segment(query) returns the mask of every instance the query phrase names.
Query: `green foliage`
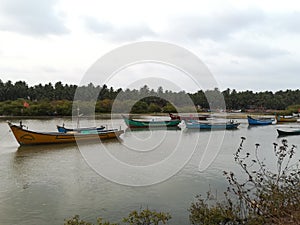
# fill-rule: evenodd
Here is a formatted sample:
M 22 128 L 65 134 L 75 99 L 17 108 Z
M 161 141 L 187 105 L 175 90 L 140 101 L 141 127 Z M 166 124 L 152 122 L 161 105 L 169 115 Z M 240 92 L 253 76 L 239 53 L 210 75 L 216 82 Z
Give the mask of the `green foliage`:
M 75 215 L 75 216 L 66 220 L 65 221 L 64 225 L 92 225 L 91 223 L 87 222 L 84 221 L 80 219 L 79 215 Z
M 113 104 L 113 100 L 107 99 L 103 99 L 105 100 L 101 100 L 96 103 L 96 107 L 95 111 L 98 113 L 105 113 L 110 112 Z
M 145 209 L 140 212 L 134 211 L 131 212 L 127 218 L 123 218 L 123 222 L 126 224 L 131 225 L 157 225 L 161 222 L 165 225 L 167 221 L 171 219 L 171 218 L 170 214 L 161 212 L 152 211 L 148 209 Z
M 52 116 L 54 114 L 55 110 L 49 102 L 50 101 L 42 101 L 37 104 L 35 104 L 31 105 L 28 109 L 28 113 L 29 115 L 44 116 Z
M 276 170 L 274 171 L 266 166 L 266 163 L 259 156 L 259 144 L 256 144 L 253 158 L 249 152 L 243 153 L 243 143 L 246 138 L 242 138 L 241 144 L 234 156 L 235 160 L 247 177 L 243 180 L 238 179 L 233 172 L 229 172 L 223 171 L 230 185 L 225 193 L 225 201 L 221 203 L 217 202 L 212 206 L 207 204 L 209 198 L 205 199 L 198 197 L 196 202 L 191 204 L 190 211 L 190 220 L 192 224 L 246 224 L 250 225 L 269 224 L 300 224 L 300 174 L 299 161 L 294 161 L 295 150 L 296 146 L 289 147 L 286 140 L 283 139 L 281 145 L 274 143 L 274 154 L 276 158 Z M 235 203 L 227 196 L 233 195 L 236 199 Z
M 133 104 L 134 106 L 135 101 L 131 100 L 126 100 L 122 101 L 118 99 L 116 100 L 114 100 L 112 107 L 112 113 L 128 113 L 130 110 L 132 106 Z
M 300 110 L 300 105 L 298 104 L 299 105 L 294 105 L 288 106 L 286 110 L 285 110 L 283 114 L 286 115 L 291 115 L 293 113 L 298 113 L 299 108 Z
M 230 221 L 234 225 L 233 221 L 237 221 L 237 225 L 241 220 L 237 217 L 230 199 L 226 199 L 229 201 L 225 202 L 221 202 L 223 203 L 216 202 L 215 205 L 211 206 L 208 204 L 211 200 L 212 202 L 211 196 L 211 192 L 208 192 L 207 195 L 206 199 L 203 199 L 201 195 L 197 196 L 196 195 L 196 200 L 195 202 L 191 204 L 189 211 L 190 211 L 190 220 L 191 224 L 208 225 L 221 224 L 225 224 Z
M 62 116 L 71 115 L 72 115 L 72 104 L 74 104 L 70 101 L 66 100 L 59 100 L 55 101 L 52 101 L 51 104 L 54 110 L 54 115 Z
M 125 224 L 132 225 L 159 225 L 160 223 L 164 224 L 168 223 L 166 222 L 171 219 L 171 217 L 169 213 L 160 212 L 156 212 L 155 210 L 152 211 L 148 209 L 145 209 L 139 212 L 137 211 L 132 211 L 128 216 L 128 217 L 123 218 L 122 222 Z M 80 219 L 79 215 L 76 215 L 73 217 L 65 220 L 65 221 L 64 225 L 94 225 L 91 223 L 87 222 Z M 111 223 L 108 221 L 103 222 L 103 220 L 100 216 L 97 220 L 97 225 L 118 225 L 121 223 Z
M 151 102 L 152 103 L 159 106 L 160 107 L 162 107 L 166 105 L 168 101 L 165 99 L 155 96 L 148 96 L 150 97 L 146 97 L 141 100 L 146 103 L 148 103 L 146 104 L 150 106 Z M 153 93 L 153 95 L 156 95 L 156 93 Z
M 163 112 L 168 113 L 176 113 L 177 111 L 175 107 L 170 103 L 167 103 L 167 105 L 163 107 Z
M 91 98 L 96 96 L 98 100 L 108 99 L 113 100 L 118 96 L 118 99 L 123 100 L 138 100 L 145 98 L 144 100 L 147 104 L 154 103 L 162 107 L 166 105 L 166 99 L 178 106 L 183 106 L 187 103 L 185 101 L 189 96 L 194 103 L 194 104 L 203 108 L 209 108 L 209 105 L 205 95 L 223 94 L 227 108 L 232 109 L 260 108 L 284 110 L 291 105 L 300 105 L 300 89 L 294 90 L 278 91 L 274 93 L 270 91 L 259 92 L 255 93 L 249 90 L 240 92 L 237 92 L 234 88 L 233 90 L 227 89 L 221 92 L 217 89 L 204 91 L 200 90 L 198 92 L 186 94 L 185 92 L 181 91 L 176 93 L 168 90 L 164 91 L 162 87 L 158 87 L 157 91 L 151 90 L 146 84 L 139 90 L 134 89 L 132 90 L 127 89 L 124 91 L 121 89 L 114 90 L 112 87 L 108 88 L 105 84 L 96 86 L 91 83 L 85 86 L 78 87 L 75 85 L 62 84 L 62 82 L 57 82 L 53 85 L 50 83 L 44 85 L 40 84 L 30 87 L 23 81 L 18 81 L 13 84 L 10 80 L 4 83 L 0 79 L 0 101 L 12 100 L 16 100 L 19 98 L 23 98 L 31 100 L 47 100 L 51 101 L 56 100 L 73 100 L 75 92 L 77 91 L 78 100 L 87 101 L 93 100 Z M 214 105 L 218 103 L 210 103 Z
M 148 112 L 153 113 L 157 112 L 161 112 L 162 108 L 161 110 L 161 107 L 154 103 L 150 103 L 150 104 L 148 108 Z
M 189 109 L 197 106 L 205 111 L 211 107 L 217 107 L 222 105 L 221 97 L 223 94 L 227 109 L 257 109 L 262 110 L 266 109 L 279 110 L 286 110 L 282 113 L 287 115 L 298 111 L 300 104 L 300 90 L 294 90 L 279 91 L 274 93 L 269 91 L 255 93 L 251 91 L 247 91 L 237 92 L 234 88 L 233 90 L 227 89 L 222 92 L 217 89 L 203 91 L 201 90 L 195 93 L 173 92 L 159 87 L 156 92 L 145 85 L 138 90 L 134 89 L 132 90 L 128 89 L 124 90 L 120 88 L 116 90 L 104 84 L 95 86 L 91 83 L 87 85 L 80 86 L 64 84 L 60 82 L 44 84 L 40 84 L 30 87 L 23 81 L 18 81 L 14 83 L 8 81 L 4 83 L 0 79 L 0 103 L 1 101 L 0 115 L 29 115 L 34 116 L 41 115 L 45 116 L 50 115 L 72 115 L 70 104 L 67 102 L 72 102 L 76 92 L 76 100 L 85 102 L 97 101 L 96 107 L 92 107 L 96 113 L 110 113 L 114 100 L 117 99 L 114 112 L 127 113 L 131 110 L 128 109 L 129 103 L 138 102 L 133 106 L 132 113 L 165 112 L 176 112 L 170 102 L 178 107 L 180 112 L 191 112 Z M 20 99 L 25 99 L 33 105 L 33 108 L 23 109 L 21 104 L 13 105 Z M 81 112 L 86 115 L 94 113 L 87 109 L 81 109 Z M 57 101 L 62 101 L 67 104 L 55 105 Z M 210 96 L 210 105 L 205 97 Z M 50 108 L 47 104 L 51 104 Z
M 22 100 L 19 99 L 14 101 L 9 101 L 1 102 L 0 105 L 0 111 L 1 115 L 5 115 L 9 116 L 16 115 L 22 115 L 25 109 L 24 109 Z
M 130 114 L 131 113 L 147 113 L 148 111 L 148 107 L 147 103 L 146 103 L 142 101 L 139 101 L 137 102 L 132 106 Z
M 274 222 L 279 222 L 282 218 L 292 220 L 296 223 L 300 223 L 300 220 L 294 217 L 292 211 L 300 211 L 300 176 L 299 163 L 292 160 L 294 156 L 296 146 L 289 147 L 286 138 L 282 140 L 281 146 L 274 142 L 274 154 L 276 158 L 276 170 L 274 171 L 271 169 L 267 168 L 265 162 L 259 158 L 259 144 L 256 144 L 254 160 L 250 158 L 250 153 L 242 154 L 243 146 L 242 146 L 244 139 L 243 139 L 240 146 L 235 155 L 235 160 L 243 170 L 247 177 L 247 178 L 244 182 L 239 181 L 233 173 L 225 173 L 231 187 L 232 192 L 239 197 L 240 203 L 244 205 L 248 214 L 256 215 L 267 220 Z

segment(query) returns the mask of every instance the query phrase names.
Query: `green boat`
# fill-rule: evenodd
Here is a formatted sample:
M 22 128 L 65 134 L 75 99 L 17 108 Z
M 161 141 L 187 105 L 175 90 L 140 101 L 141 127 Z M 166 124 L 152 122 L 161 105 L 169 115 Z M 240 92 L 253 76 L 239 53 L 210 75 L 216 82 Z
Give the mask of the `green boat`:
M 182 121 L 178 120 L 169 120 L 163 121 L 145 120 L 138 120 L 130 119 L 130 118 L 123 115 L 122 116 L 126 124 L 129 128 L 152 128 L 161 127 L 174 127 L 178 126 L 178 124 Z

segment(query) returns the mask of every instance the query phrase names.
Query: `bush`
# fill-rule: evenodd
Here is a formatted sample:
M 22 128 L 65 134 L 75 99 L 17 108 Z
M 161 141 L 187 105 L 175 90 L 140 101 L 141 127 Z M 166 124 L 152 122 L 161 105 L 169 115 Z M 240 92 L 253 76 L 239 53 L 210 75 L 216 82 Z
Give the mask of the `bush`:
M 161 112 L 161 110 L 162 110 L 160 106 L 154 103 L 150 103 L 149 107 L 148 108 L 148 112 L 152 113 Z
M 287 140 L 283 139 L 281 145 L 274 143 L 274 154 L 276 158 L 276 171 L 267 168 L 265 162 L 259 158 L 258 153 L 260 144 L 256 144 L 254 156 L 253 158 L 248 151 L 243 155 L 243 143 L 246 138 L 242 138 L 240 145 L 234 156 L 235 162 L 239 165 L 246 176 L 245 181 L 240 181 L 233 172 L 229 172 L 223 171 L 230 185 L 225 193 L 225 201 L 220 203 L 218 202 L 211 206 L 207 204 L 210 201 L 209 196 L 204 200 L 200 195 L 195 202 L 191 204 L 190 211 L 190 220 L 192 224 L 300 224 L 300 178 L 299 161 L 294 162 L 293 158 L 295 153 L 296 146 L 288 147 Z M 235 203 L 227 197 L 232 194 L 236 199 Z
M 176 113 L 177 111 L 175 107 L 170 103 L 167 103 L 166 106 L 162 107 L 164 108 L 162 109 L 164 113 Z
M 134 114 L 135 113 L 147 113 L 148 111 L 148 107 L 147 103 L 140 101 L 136 102 L 132 107 L 130 113 Z
M 159 212 L 157 212 L 154 210 L 145 209 L 139 212 L 137 211 L 132 211 L 128 216 L 128 217 L 123 218 L 122 222 L 125 224 L 132 225 L 157 225 L 161 223 L 166 224 L 167 221 L 171 219 L 171 217 L 169 213 Z M 79 215 L 75 215 L 75 216 L 69 219 L 65 220 L 65 221 L 64 225 L 93 225 L 92 223 L 86 222 L 80 219 Z M 97 219 L 97 225 L 119 225 L 119 223 L 111 223 L 107 221 L 103 223 L 103 219 L 101 217 Z

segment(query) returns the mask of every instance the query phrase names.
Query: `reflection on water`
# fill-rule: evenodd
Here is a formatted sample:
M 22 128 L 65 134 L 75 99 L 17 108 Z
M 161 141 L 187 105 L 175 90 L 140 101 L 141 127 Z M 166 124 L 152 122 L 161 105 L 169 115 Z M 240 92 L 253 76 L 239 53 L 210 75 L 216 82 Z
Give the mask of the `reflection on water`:
M 38 145 L 18 146 L 16 153 L 16 157 L 17 156 L 24 154 L 37 153 L 37 152 L 43 154 L 43 153 L 47 154 L 48 151 L 61 151 L 65 149 L 77 147 L 77 144 L 75 143 L 61 143 L 63 144 L 43 145 Z
M 292 124 L 248 128 L 247 120 L 240 120 L 241 124 L 237 130 L 226 131 L 224 137 L 221 131 L 215 131 L 213 136 L 210 131 L 166 130 L 127 130 L 121 137 L 122 141 L 114 140 L 105 141 L 102 146 L 98 143 L 88 143 L 80 146 L 80 152 L 76 144 L 68 144 L 19 147 L 5 122 L 0 122 L 0 147 L 1 151 L 0 160 L 0 225 L 18 224 L 27 225 L 35 224 L 44 225 L 62 224 L 65 218 L 78 214 L 83 218 L 90 221 L 95 221 L 98 216 L 114 221 L 119 221 L 123 217 L 127 215 L 130 210 L 138 209 L 142 207 L 170 212 L 172 216 L 171 224 L 188 224 L 188 208 L 194 197 L 198 194 L 205 194 L 210 186 L 213 191 L 217 189 L 220 197 L 227 184 L 222 174 L 223 170 L 238 171 L 238 167 L 234 164 L 233 155 L 239 145 L 241 136 L 247 137 L 244 148 L 250 151 L 255 149 L 254 143 L 261 143 L 259 154 L 262 158 L 266 158 L 268 164 L 272 164 L 273 142 L 279 142 L 283 139 L 277 137 L 276 128 L 282 127 L 297 126 Z M 192 147 L 195 140 L 197 140 L 197 146 L 192 157 L 184 167 L 174 176 L 162 183 L 145 187 L 133 187 L 116 184 L 98 175 L 86 162 L 82 156 L 82 150 L 92 154 L 101 151 L 105 148 L 114 156 L 129 163 L 139 158 L 139 164 L 152 163 L 156 160 L 163 158 L 172 152 L 176 142 L 180 141 L 182 145 L 182 153 Z M 209 141 L 213 142 L 221 137 L 223 141 L 221 148 L 212 164 L 205 171 L 199 172 L 198 167 L 204 154 L 215 151 L 212 145 L 208 145 Z M 52 119 L 50 120 L 28 120 L 23 122 L 33 130 L 45 131 L 56 130 L 56 125 L 66 122 L 62 119 Z M 140 149 L 147 149 L 157 145 L 159 141 L 165 134 L 168 142 L 164 142 L 157 148 L 158 158 L 154 158 L 154 150 L 147 152 L 143 152 L 143 158 L 140 152 L 129 150 L 128 146 Z M 289 144 L 300 146 L 299 136 L 285 137 Z M 121 124 L 122 128 L 126 127 L 122 120 L 116 120 L 115 124 Z M 82 126 L 91 124 L 91 121 L 81 121 Z M 97 121 L 97 124 L 109 124 L 109 121 Z M 295 156 L 299 157 L 298 151 Z

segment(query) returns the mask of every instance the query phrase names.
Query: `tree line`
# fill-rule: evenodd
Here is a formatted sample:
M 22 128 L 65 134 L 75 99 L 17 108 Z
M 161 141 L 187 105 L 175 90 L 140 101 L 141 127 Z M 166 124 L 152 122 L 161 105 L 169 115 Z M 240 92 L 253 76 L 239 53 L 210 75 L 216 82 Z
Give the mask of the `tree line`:
M 0 78 L 0 115 L 72 115 L 72 104 L 76 93 L 76 100 L 85 102 L 83 106 L 81 105 L 80 109 L 88 108 L 90 100 L 97 100 L 95 108 L 96 113 L 106 113 L 111 112 L 113 106 L 113 111 L 122 113 L 131 105 L 131 113 L 164 112 L 176 112 L 175 106 L 180 108 L 184 112 L 189 112 L 192 107 L 196 107 L 199 111 L 208 110 L 213 102 L 209 102 L 207 96 L 222 95 L 225 101 L 226 109 L 231 110 L 241 109 L 242 110 L 259 110 L 263 111 L 267 109 L 274 110 L 283 110 L 292 105 L 300 105 L 300 90 L 282 90 L 275 92 L 268 91 L 260 92 L 255 92 L 248 90 L 239 92 L 234 89 L 228 89 L 221 91 L 217 88 L 210 90 L 200 90 L 194 93 L 187 93 L 184 91 L 175 92 L 170 90 L 164 90 L 161 86 L 157 90 L 151 89 L 146 85 L 138 89 L 115 89 L 104 84 L 102 86 L 91 84 L 81 86 L 65 84 L 61 82 L 34 85 L 30 87 L 25 81 L 18 81 L 14 83 L 10 81 L 4 82 Z M 28 102 L 28 107 L 24 106 L 24 101 Z

